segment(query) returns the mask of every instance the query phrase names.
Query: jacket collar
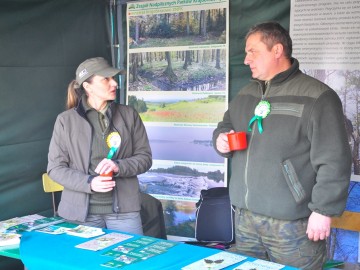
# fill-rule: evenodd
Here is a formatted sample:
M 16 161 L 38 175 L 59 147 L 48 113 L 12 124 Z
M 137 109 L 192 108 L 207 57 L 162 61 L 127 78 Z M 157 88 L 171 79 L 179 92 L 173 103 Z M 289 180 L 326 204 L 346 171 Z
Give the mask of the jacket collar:
M 293 58 L 291 58 L 291 64 L 290 68 L 276 75 L 269 81 L 271 85 L 281 84 L 282 82 L 286 81 L 290 78 L 292 77 L 299 72 L 301 72 L 299 69 L 299 63 L 297 59 Z M 263 85 L 265 84 L 265 82 L 260 80 L 255 79 L 254 81 L 256 81 Z
M 75 111 L 81 116 L 85 118 L 86 118 L 86 111 L 88 110 L 87 106 L 84 106 L 84 103 L 86 103 L 86 96 L 84 93 L 79 100 L 78 104 L 75 108 Z M 107 115 L 108 119 L 111 119 L 112 117 L 112 111 L 113 111 L 115 106 L 115 102 L 113 101 L 109 104 L 108 108 L 105 113 Z

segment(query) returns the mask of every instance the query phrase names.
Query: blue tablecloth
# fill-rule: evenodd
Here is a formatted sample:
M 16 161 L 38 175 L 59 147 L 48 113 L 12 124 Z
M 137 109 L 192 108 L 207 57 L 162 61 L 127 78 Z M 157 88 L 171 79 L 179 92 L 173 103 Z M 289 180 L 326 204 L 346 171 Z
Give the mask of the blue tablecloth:
M 121 245 L 118 243 L 105 249 L 98 251 L 91 251 L 74 247 L 81 243 L 91 240 L 91 239 L 82 238 L 65 234 L 54 235 L 33 231 L 22 234 L 20 249 L 20 253 L 21 259 L 28 270 L 90 270 L 106 270 L 111 268 L 101 266 L 101 264 L 110 261 L 110 257 L 102 255 L 106 250 L 110 250 L 115 247 Z M 121 268 L 125 270 L 138 270 L 142 269 L 151 270 L 170 270 L 179 269 L 191 263 L 220 252 L 219 250 L 180 243 L 171 248 L 165 253 Z M 120 243 L 123 243 L 134 240 L 139 235 L 134 237 Z M 286 267 L 282 269 L 290 270 L 296 268 Z M 236 266 L 233 265 L 225 269 L 232 269 Z M 254 260 L 254 258 L 249 258 L 246 260 Z

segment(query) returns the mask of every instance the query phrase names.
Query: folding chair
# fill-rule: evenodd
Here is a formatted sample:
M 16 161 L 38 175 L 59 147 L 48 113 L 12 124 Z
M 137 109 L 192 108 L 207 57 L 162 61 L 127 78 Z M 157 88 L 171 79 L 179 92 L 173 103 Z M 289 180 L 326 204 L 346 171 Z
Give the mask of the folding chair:
M 55 192 L 58 192 L 63 190 L 64 189 L 63 186 L 57 183 L 51 179 L 47 173 L 45 173 L 42 175 L 42 179 L 44 192 L 49 193 L 51 192 L 52 194 L 52 199 L 54 216 L 57 216 L 57 210 L 55 198 Z

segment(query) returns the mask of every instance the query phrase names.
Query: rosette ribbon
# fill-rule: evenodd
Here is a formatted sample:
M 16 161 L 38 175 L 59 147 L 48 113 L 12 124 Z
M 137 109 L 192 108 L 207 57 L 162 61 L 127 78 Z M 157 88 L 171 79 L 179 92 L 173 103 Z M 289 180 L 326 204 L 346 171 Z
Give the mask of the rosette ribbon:
M 121 142 L 121 137 L 119 133 L 117 132 L 113 132 L 109 134 L 106 140 L 106 142 L 108 146 L 110 149 L 107 156 L 107 159 L 112 159 L 117 150 L 120 146 Z
M 112 158 L 116 152 L 118 147 L 111 147 L 108 153 L 107 158 L 108 159 L 112 159 Z
M 252 130 L 251 126 L 257 119 L 258 128 L 260 135 L 263 131 L 262 122 L 263 118 L 262 116 L 254 115 L 250 121 L 249 122 L 248 127 L 248 131 L 251 132 Z
M 262 121 L 263 119 L 267 117 L 267 116 L 270 112 L 271 108 L 271 106 L 269 102 L 265 100 L 261 100 L 257 106 L 256 107 L 254 112 L 254 116 L 252 118 L 249 122 L 248 127 L 248 131 L 252 131 L 251 126 L 257 119 L 259 133 L 261 134 L 263 132 Z

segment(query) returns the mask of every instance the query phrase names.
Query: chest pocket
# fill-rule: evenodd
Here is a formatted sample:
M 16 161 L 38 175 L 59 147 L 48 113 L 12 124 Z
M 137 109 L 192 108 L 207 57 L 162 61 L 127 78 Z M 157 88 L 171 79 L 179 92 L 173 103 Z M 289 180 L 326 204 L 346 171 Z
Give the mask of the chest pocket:
M 273 115 L 277 114 L 293 116 L 297 117 L 301 117 L 303 112 L 304 106 L 303 104 L 291 103 L 271 103 L 271 110 L 270 114 Z

